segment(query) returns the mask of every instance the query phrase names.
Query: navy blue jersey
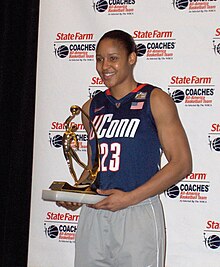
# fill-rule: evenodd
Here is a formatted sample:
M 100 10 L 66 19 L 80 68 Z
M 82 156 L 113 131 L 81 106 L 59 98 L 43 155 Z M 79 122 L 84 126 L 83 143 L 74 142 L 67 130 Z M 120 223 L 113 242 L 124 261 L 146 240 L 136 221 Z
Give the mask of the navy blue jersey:
M 159 170 L 161 153 L 161 146 L 153 117 L 151 112 L 150 103 L 150 95 L 154 87 L 151 85 L 139 84 L 137 88 L 121 99 L 117 100 L 112 96 L 109 89 L 94 96 L 91 102 L 90 109 L 90 116 L 97 131 L 101 154 L 101 166 L 98 183 L 100 189 L 119 189 L 125 191 L 130 191 L 145 183 L 148 180 Z M 95 144 L 92 130 L 89 135 L 90 144 L 92 149 L 92 159 L 94 162 L 95 152 Z

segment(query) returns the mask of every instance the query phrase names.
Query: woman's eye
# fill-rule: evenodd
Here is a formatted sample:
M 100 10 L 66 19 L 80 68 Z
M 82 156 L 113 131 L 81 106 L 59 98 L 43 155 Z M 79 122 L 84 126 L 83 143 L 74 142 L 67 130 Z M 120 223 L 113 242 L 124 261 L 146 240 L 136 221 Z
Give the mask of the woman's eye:
M 101 62 L 102 60 L 102 58 L 96 58 L 97 63 L 98 62 Z
M 116 61 L 118 58 L 115 56 L 113 56 L 109 59 L 111 59 L 111 61 Z

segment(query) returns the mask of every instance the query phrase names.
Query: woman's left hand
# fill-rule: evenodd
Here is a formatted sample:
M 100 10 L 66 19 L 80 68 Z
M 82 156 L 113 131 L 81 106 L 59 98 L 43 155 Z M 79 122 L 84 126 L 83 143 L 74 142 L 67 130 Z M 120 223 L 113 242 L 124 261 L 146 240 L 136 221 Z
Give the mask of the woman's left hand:
M 117 211 L 126 208 L 132 204 L 129 192 L 125 192 L 117 189 L 101 190 L 98 189 L 97 192 L 99 194 L 108 196 L 106 198 L 95 204 L 90 204 L 86 206 L 96 209 L 102 209 L 112 211 Z

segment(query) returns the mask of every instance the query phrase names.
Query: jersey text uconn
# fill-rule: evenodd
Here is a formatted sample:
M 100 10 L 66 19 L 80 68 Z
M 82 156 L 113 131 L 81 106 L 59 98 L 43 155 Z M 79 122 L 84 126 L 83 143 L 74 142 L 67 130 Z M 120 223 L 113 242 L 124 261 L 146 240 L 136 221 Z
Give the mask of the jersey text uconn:
M 130 119 L 122 119 L 118 120 L 118 119 L 113 120 L 113 114 L 106 114 L 102 115 L 96 115 L 94 118 L 93 123 L 96 130 L 97 131 L 98 139 L 104 138 L 121 137 L 129 137 L 133 138 L 134 137 L 139 125 L 140 121 L 141 120 L 136 118 Z M 91 130 L 89 138 L 90 140 L 94 138 L 94 134 Z

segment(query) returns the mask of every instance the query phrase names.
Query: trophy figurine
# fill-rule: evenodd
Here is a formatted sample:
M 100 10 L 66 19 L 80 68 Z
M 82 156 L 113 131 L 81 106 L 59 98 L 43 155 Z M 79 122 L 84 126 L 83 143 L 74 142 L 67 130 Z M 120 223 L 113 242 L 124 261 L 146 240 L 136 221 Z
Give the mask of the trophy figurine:
M 74 185 L 70 185 L 69 183 L 61 181 L 54 181 L 49 188 L 52 190 L 43 190 L 42 198 L 45 200 L 54 201 L 68 201 L 91 204 L 95 203 L 101 200 L 105 196 L 101 196 L 96 193 L 96 190 L 98 186 L 98 181 L 97 177 L 100 169 L 100 150 L 97 133 L 95 128 L 88 114 L 86 114 L 78 105 L 73 105 L 70 109 L 71 114 L 66 120 L 64 124 L 65 128 L 65 132 L 62 139 L 63 153 L 69 169 L 69 171 L 74 181 Z M 89 120 L 90 127 L 94 134 L 95 139 L 96 151 L 95 159 L 92 168 L 88 168 L 86 164 L 82 162 L 78 155 L 76 151 L 79 150 L 79 145 L 76 133 L 74 133 L 78 130 L 76 123 L 72 122 L 75 117 L 81 113 Z M 80 183 L 74 168 L 73 160 L 74 161 L 85 170 L 88 172 L 88 176 Z

